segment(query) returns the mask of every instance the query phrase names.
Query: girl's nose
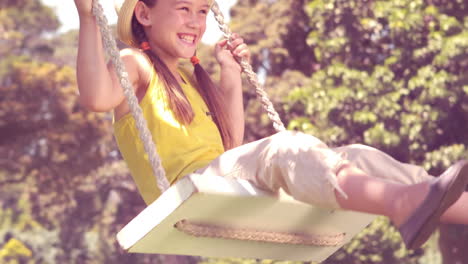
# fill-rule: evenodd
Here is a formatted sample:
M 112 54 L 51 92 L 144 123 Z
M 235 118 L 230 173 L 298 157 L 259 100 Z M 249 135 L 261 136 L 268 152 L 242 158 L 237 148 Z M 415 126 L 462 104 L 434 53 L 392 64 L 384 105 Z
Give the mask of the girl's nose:
M 200 28 L 202 24 L 202 18 L 200 18 L 200 16 L 195 13 L 191 13 L 189 16 L 188 21 L 188 25 L 193 28 Z

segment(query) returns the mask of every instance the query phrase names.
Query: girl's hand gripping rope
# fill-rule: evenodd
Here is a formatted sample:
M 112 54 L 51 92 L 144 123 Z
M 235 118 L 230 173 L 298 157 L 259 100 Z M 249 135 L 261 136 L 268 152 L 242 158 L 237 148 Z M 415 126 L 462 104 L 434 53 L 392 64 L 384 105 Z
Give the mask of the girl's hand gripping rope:
M 237 34 L 233 32 L 231 43 L 228 43 L 228 40 L 223 40 L 217 43 L 215 47 L 215 55 L 218 62 L 223 67 L 231 67 L 241 72 L 241 67 L 238 62 L 243 58 L 249 61 L 251 56 L 250 51 L 242 38 Z

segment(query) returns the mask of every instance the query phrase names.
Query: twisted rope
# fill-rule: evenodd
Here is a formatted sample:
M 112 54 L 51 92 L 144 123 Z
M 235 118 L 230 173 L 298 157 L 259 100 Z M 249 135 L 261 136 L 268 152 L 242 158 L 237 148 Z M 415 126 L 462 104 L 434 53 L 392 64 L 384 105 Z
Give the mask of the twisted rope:
M 329 247 L 341 246 L 344 242 L 345 237 L 345 233 L 341 233 L 328 235 L 319 235 L 302 232 L 279 232 L 251 229 L 228 227 L 203 223 L 193 222 L 186 220 L 181 220 L 175 224 L 175 228 L 184 233 L 197 237 L 201 237 L 236 240 L 259 242 L 263 242 L 298 245 Z
M 158 156 L 154 142 L 146 121 L 144 118 L 142 110 L 138 103 L 138 100 L 132 87 L 132 85 L 128 78 L 128 74 L 119 53 L 116 42 L 109 28 L 107 19 L 103 13 L 103 9 L 98 0 L 94 0 L 92 10 L 93 14 L 96 18 L 102 37 L 103 45 L 111 60 L 116 70 L 120 83 L 124 90 L 124 93 L 129 105 L 131 113 L 135 119 L 140 138 L 143 142 L 144 148 L 147 154 L 154 174 L 156 178 L 158 188 L 163 192 L 167 190 L 170 186 L 161 163 L 160 157 Z
M 274 128 L 277 132 L 286 131 L 285 127 L 281 120 L 272 103 L 269 99 L 261 84 L 259 83 L 257 74 L 253 70 L 251 65 L 246 59 L 242 58 L 240 61 L 241 66 L 248 79 L 249 83 L 254 86 L 257 97 L 260 101 L 263 107 L 266 111 L 268 116 L 273 123 Z M 231 41 L 232 37 L 232 33 L 231 31 L 225 22 L 224 17 L 216 1 L 213 1 L 211 9 L 213 11 L 215 19 L 218 22 L 219 28 L 222 32 L 225 38 Z
M 111 60 L 116 70 L 120 83 L 124 90 L 124 93 L 129 105 L 130 111 L 136 121 L 136 125 L 145 150 L 148 155 L 149 161 L 156 179 L 158 188 L 163 192 L 169 188 L 169 183 L 167 179 L 150 132 L 131 84 L 128 78 L 128 74 L 122 61 L 114 38 L 108 26 L 108 22 L 103 13 L 103 9 L 98 0 L 93 0 L 93 14 L 96 18 L 102 37 L 103 45 Z M 284 131 L 285 128 L 278 114 L 275 110 L 265 91 L 260 84 L 257 76 L 253 71 L 251 65 L 244 58 L 240 62 L 241 67 L 246 74 L 250 83 L 255 87 L 257 97 L 261 102 L 269 117 L 272 121 L 276 131 Z M 230 41 L 232 33 L 224 21 L 224 17 L 216 1 L 213 2 L 212 10 L 221 30 L 226 38 Z
M 169 188 L 169 183 L 167 179 L 150 132 L 131 84 L 128 78 L 128 74 L 122 61 L 114 38 L 108 26 L 108 22 L 103 13 L 103 9 L 98 0 L 93 0 L 93 14 L 96 18 L 102 37 L 103 45 L 111 60 L 116 70 L 121 86 L 123 87 L 125 96 L 128 102 L 131 113 L 135 119 L 137 128 L 145 150 L 148 155 L 149 161 L 156 179 L 158 188 L 163 192 Z M 254 86 L 257 95 L 272 122 L 276 131 L 284 131 L 285 128 L 278 114 L 275 110 L 272 103 L 268 98 L 266 93 L 258 81 L 258 77 L 253 71 L 251 66 L 244 58 L 240 62 L 241 67 L 246 74 L 250 83 Z M 224 21 L 224 17 L 216 1 L 213 2 L 212 10 L 221 30 L 226 38 L 230 41 L 232 33 Z
M 154 174 L 156 178 L 158 188 L 163 192 L 167 190 L 170 186 L 163 168 L 153 140 L 146 121 L 144 117 L 131 83 L 128 78 L 128 74 L 122 61 L 114 38 L 108 26 L 108 22 L 103 13 L 103 9 L 98 0 L 93 0 L 92 12 L 96 19 L 102 38 L 104 49 L 108 54 L 114 66 L 130 108 L 131 113 L 135 119 L 137 128 L 147 154 Z M 183 220 L 176 223 L 175 227 L 181 231 L 193 236 L 243 240 L 249 241 L 277 243 L 301 245 L 326 246 L 337 246 L 343 243 L 345 235 L 344 233 L 329 235 L 318 235 L 303 233 L 277 232 L 226 227 L 192 222 Z M 266 93 L 258 81 L 258 77 L 253 71 L 251 65 L 243 58 L 240 63 L 250 82 L 255 88 L 257 95 L 277 131 L 284 131 L 285 128 Z M 217 3 L 215 0 L 212 9 L 220 28 L 226 38 L 230 40 L 232 34 L 226 23 Z

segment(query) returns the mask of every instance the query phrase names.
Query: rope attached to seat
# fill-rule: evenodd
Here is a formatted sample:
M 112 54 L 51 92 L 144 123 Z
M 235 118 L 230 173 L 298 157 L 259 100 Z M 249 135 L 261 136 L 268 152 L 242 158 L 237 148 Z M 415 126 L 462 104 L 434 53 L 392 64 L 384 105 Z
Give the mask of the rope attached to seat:
M 175 228 L 182 232 L 196 237 L 200 237 L 237 240 L 257 242 L 263 242 L 284 244 L 312 246 L 331 247 L 339 246 L 343 245 L 345 238 L 345 233 L 341 233 L 330 235 L 319 235 L 302 232 L 280 232 L 252 229 L 228 227 L 185 220 L 181 220 L 175 224 Z
M 273 123 L 274 128 L 277 132 L 286 131 L 285 127 L 281 120 L 272 103 L 269 99 L 265 91 L 260 83 L 259 83 L 257 74 L 253 70 L 251 65 L 246 59 L 242 58 L 240 64 L 242 68 L 248 79 L 249 83 L 255 87 L 256 94 L 266 112 L 267 112 L 268 116 Z M 211 9 L 213 11 L 215 20 L 218 22 L 219 27 L 223 34 L 226 39 L 230 42 L 232 38 L 232 32 L 231 31 L 225 22 L 224 17 L 216 1 L 213 2 Z
M 93 14 L 96 18 L 102 37 L 103 45 L 112 62 L 115 67 L 120 83 L 124 90 L 124 93 L 129 105 L 130 111 L 135 120 L 138 131 L 156 178 L 158 188 L 163 192 L 167 190 L 170 185 L 167 179 L 158 154 L 151 134 L 149 130 L 131 83 L 128 78 L 128 74 L 122 61 L 115 40 L 109 28 L 107 20 L 103 13 L 103 9 L 98 0 L 93 0 Z M 316 235 L 301 233 L 287 233 L 234 228 L 202 224 L 188 221 L 180 221 L 174 226 L 182 231 L 195 236 L 232 239 L 262 242 L 284 243 L 302 245 L 327 246 L 337 246 L 342 244 L 344 239 L 345 233 L 333 235 Z M 275 129 L 279 132 L 285 130 L 284 126 L 273 106 L 266 93 L 258 81 L 258 77 L 252 69 L 251 65 L 243 58 L 240 62 L 241 67 L 246 74 L 250 83 L 255 87 L 256 93 L 273 124 Z M 220 28 L 226 38 L 230 41 L 232 33 L 224 21 L 224 18 L 215 0 L 212 9 Z
M 140 138 L 143 142 L 144 148 L 148 156 L 154 174 L 156 178 L 158 188 L 163 192 L 169 188 L 169 182 L 168 182 L 153 140 L 135 94 L 130 81 L 128 79 L 128 74 L 122 61 L 115 40 L 109 28 L 107 20 L 103 13 L 103 9 L 98 0 L 93 0 L 93 14 L 96 18 L 102 37 L 104 49 L 108 54 L 115 68 L 125 95 L 129 105 L 130 111 L 135 119 Z M 274 127 L 278 132 L 286 130 L 285 127 L 263 88 L 259 82 L 257 74 L 253 71 L 251 65 L 243 58 L 240 62 L 241 67 L 246 74 L 250 83 L 254 86 L 258 98 L 261 102 L 269 117 L 272 121 Z M 224 17 L 216 1 L 214 1 L 212 7 L 213 12 L 221 30 L 226 38 L 230 41 L 232 33 L 224 20 Z
M 128 102 L 131 113 L 135 119 L 140 138 L 143 142 L 144 148 L 148 156 L 154 174 L 156 178 L 158 188 L 163 192 L 167 190 L 170 186 L 161 163 L 160 157 L 157 153 L 156 147 L 153 140 L 141 108 L 138 103 L 138 100 L 130 82 L 128 78 L 128 74 L 122 61 L 120 55 L 116 42 L 109 28 L 107 18 L 104 16 L 103 9 L 98 0 L 93 0 L 93 14 L 96 18 L 102 37 L 103 45 L 105 50 L 109 56 L 114 66 L 121 85 L 124 89 L 124 93 Z

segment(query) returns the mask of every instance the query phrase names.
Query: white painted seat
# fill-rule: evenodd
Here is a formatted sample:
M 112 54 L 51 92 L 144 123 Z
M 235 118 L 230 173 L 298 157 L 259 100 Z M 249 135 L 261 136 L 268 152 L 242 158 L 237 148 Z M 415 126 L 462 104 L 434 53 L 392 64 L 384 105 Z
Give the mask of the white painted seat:
M 284 194 L 275 196 L 258 189 L 247 181 L 213 176 L 189 175 L 170 187 L 138 103 L 110 29 L 98 0 L 93 0 L 93 13 L 96 17 L 103 40 L 104 48 L 113 63 L 129 104 L 131 112 L 136 121 L 136 125 L 152 166 L 158 185 L 164 193 L 136 217 L 118 233 L 117 240 L 124 249 L 133 253 L 149 253 L 208 256 L 213 257 L 234 257 L 310 261 L 322 261 L 338 249 L 373 220 L 375 216 L 366 214 L 346 211 L 330 211 L 299 202 Z M 250 82 L 255 88 L 262 104 L 277 131 L 285 131 L 284 126 L 248 62 L 243 59 L 240 63 Z M 224 35 L 230 40 L 231 33 L 216 2 L 213 0 L 212 9 Z M 218 238 L 203 236 L 208 234 Z M 218 237 L 233 237 L 237 238 L 220 238 Z
M 182 179 L 170 188 L 136 217 L 118 233 L 117 238 L 120 245 L 129 252 L 204 256 L 209 257 L 232 257 L 308 261 L 323 261 L 369 224 L 376 217 L 372 215 L 348 211 L 322 209 L 294 200 L 284 193 L 274 196 L 255 187 L 246 180 L 231 179 L 215 176 L 205 176 L 193 174 Z M 241 229 L 240 231 L 258 231 L 300 234 L 304 235 L 308 234 L 326 242 L 329 238 L 336 241 L 338 237 L 337 245 L 331 246 L 325 246 L 270 242 L 249 241 L 234 239 L 198 237 L 186 233 L 175 227 L 176 223 L 184 220 L 188 223 L 193 223 L 209 226 Z

